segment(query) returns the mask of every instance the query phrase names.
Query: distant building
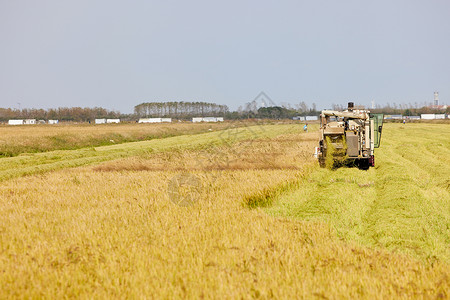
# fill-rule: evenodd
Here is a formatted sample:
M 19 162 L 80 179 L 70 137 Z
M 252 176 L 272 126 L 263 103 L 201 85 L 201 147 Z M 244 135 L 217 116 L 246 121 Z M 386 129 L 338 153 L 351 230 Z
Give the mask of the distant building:
M 430 120 L 435 119 L 435 114 L 421 114 L 421 119 L 428 120 Z
M 401 115 L 385 115 L 384 118 L 386 120 L 400 120 L 404 117 Z
M 106 123 L 106 119 L 95 119 L 95 124 L 105 124 Z
M 217 118 L 213 117 L 204 117 L 203 120 L 203 122 L 217 122 Z
M 161 118 L 140 118 L 138 122 L 139 123 L 159 123 L 161 122 Z
M 306 116 L 305 119 L 305 121 L 315 121 L 319 120 L 318 116 Z
M 25 119 L 24 124 L 29 125 L 35 125 L 36 123 L 36 119 Z
M 8 125 L 22 125 L 24 124 L 24 120 L 9 120 L 8 123 Z
M 193 123 L 200 122 L 223 122 L 224 120 L 224 118 L 222 117 L 196 117 L 191 119 Z
M 58 124 L 59 122 L 59 120 L 48 120 L 48 124 Z
M 142 118 L 140 119 L 139 119 L 138 123 L 171 123 L 172 121 L 172 119 L 170 118 Z
M 106 123 L 110 124 L 108 123 L 120 123 L 120 119 L 108 119 L 107 118 Z

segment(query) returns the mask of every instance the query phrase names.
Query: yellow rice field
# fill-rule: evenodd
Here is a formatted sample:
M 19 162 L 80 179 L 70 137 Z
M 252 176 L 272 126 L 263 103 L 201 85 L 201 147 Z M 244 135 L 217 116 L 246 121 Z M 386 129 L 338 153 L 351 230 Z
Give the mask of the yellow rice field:
M 450 208 L 449 189 L 450 131 L 448 124 L 387 124 L 384 129 L 381 148 L 376 151 L 376 168 L 366 171 L 345 168 L 334 171 L 319 168 L 312 155 L 318 137 L 314 125 L 306 134 L 299 124 L 240 124 L 202 133 L 187 134 L 144 141 L 22 155 L 0 159 L 0 298 L 233 298 L 307 298 L 362 298 L 371 299 L 448 298 L 450 287 Z

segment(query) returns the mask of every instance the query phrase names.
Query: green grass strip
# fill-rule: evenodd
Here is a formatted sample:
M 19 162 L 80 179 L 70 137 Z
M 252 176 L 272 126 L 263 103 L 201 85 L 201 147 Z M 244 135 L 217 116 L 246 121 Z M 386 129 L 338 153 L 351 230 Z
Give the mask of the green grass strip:
M 274 205 L 266 209 L 271 215 L 292 217 L 304 220 L 321 220 L 333 227 L 342 239 L 355 241 L 362 245 L 384 248 L 410 254 L 430 262 L 435 260 L 450 261 L 450 126 L 443 124 L 387 124 L 384 129 L 381 148 L 375 151 L 376 168 L 364 171 L 353 168 L 341 168 L 334 170 L 316 168 L 309 177 L 301 180 L 297 187 L 270 200 Z

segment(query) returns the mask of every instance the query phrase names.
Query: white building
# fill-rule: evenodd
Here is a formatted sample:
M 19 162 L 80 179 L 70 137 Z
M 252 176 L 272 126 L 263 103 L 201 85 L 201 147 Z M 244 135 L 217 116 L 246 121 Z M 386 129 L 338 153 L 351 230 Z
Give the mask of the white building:
M 435 114 L 435 119 L 445 119 L 445 114 Z
M 108 123 L 120 123 L 120 119 L 108 119 L 107 118 L 106 123 L 110 124 Z
M 95 124 L 105 124 L 106 123 L 106 119 L 95 119 Z
M 36 124 L 36 119 L 25 119 L 24 124 L 28 125 L 32 125 Z
M 386 120 L 400 120 L 404 117 L 401 115 L 385 115 L 384 118 Z
M 59 120 L 48 120 L 48 124 L 58 124 L 59 122 Z
M 305 121 L 316 121 L 318 120 L 318 116 L 306 116 L 305 119 Z
M 162 122 L 162 118 L 143 118 L 139 119 L 138 123 L 160 123 Z
M 199 117 L 194 117 L 196 118 L 192 118 L 192 122 L 194 123 L 198 122 L 202 122 L 203 120 L 203 118 Z
M 222 122 L 224 121 L 223 117 L 196 117 L 192 119 L 193 124 L 194 123 L 199 122 Z
M 161 122 L 166 123 L 171 123 L 172 121 L 172 119 L 170 118 L 161 118 Z
M 435 119 L 435 114 L 421 114 L 421 119 L 428 120 L 430 120 Z
M 8 125 L 22 125 L 24 124 L 24 120 L 9 120 L 8 123 Z
M 203 122 L 217 122 L 217 118 L 213 117 L 204 117 L 203 120 Z

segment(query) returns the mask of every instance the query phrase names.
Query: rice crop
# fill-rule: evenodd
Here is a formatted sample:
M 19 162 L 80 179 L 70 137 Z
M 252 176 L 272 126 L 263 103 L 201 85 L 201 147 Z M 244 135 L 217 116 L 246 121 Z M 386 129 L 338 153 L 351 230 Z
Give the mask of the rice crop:
M 21 160 L 22 156 L 0 159 L 1 170 L 11 172 L 54 160 L 60 167 L 48 167 L 45 172 L 30 172 L 29 176 L 14 175 L 3 179 L 0 188 L 0 298 L 193 298 L 284 298 L 364 298 L 371 299 L 402 298 L 448 298 L 450 285 L 448 253 L 448 175 L 445 165 L 449 158 L 448 134 L 442 134 L 447 125 L 421 124 L 408 127 L 390 123 L 383 131 L 382 146 L 376 153 L 377 167 L 366 172 L 353 168 L 320 169 L 312 154 L 319 138 L 315 130 L 304 134 L 299 126 L 269 125 L 219 132 L 163 138 L 156 140 L 86 149 L 43 153 Z M 75 165 L 85 157 L 93 160 Z M 407 138 L 418 135 L 416 140 Z
M 231 126 L 227 123 L 199 123 L 161 124 L 135 124 L 131 123 L 113 124 L 102 124 L 98 125 L 90 124 L 62 124 L 53 125 L 34 125 L 14 126 L 6 125 L 0 126 L 0 157 L 12 157 L 24 153 L 36 153 L 57 150 L 71 150 L 88 147 L 94 147 L 155 139 L 176 136 L 186 134 L 191 134 L 204 133 L 210 130 L 219 130 Z

